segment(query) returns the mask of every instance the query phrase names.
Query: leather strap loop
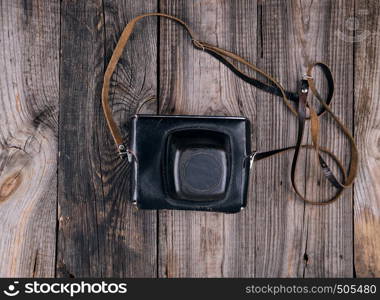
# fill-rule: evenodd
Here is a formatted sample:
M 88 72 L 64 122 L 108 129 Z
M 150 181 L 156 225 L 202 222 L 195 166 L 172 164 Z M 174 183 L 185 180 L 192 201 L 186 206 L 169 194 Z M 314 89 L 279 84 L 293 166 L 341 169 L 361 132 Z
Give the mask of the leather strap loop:
M 346 126 L 344 126 L 337 116 L 332 112 L 328 104 L 323 99 L 318 92 L 315 86 L 313 77 L 312 76 L 312 72 L 315 67 L 321 68 L 327 76 L 330 76 L 332 82 L 332 76 L 330 70 L 326 64 L 319 62 L 317 62 L 311 65 L 310 65 L 307 71 L 308 78 L 307 80 L 311 91 L 313 95 L 317 98 L 319 102 L 322 106 L 324 110 L 328 112 L 348 139 L 350 143 L 351 157 L 350 166 L 347 178 L 341 185 L 342 189 L 351 186 L 354 181 L 356 177 L 359 161 L 359 155 L 354 139 L 352 135 Z
M 105 72 L 102 93 L 102 104 L 106 120 L 112 136 L 120 154 L 128 153 L 128 149 L 124 146 L 120 132 L 113 118 L 109 103 L 109 93 L 110 81 L 117 64 L 137 22 L 143 18 L 150 16 L 157 16 L 166 18 L 174 21 L 180 24 L 190 36 L 193 46 L 213 56 L 226 66 L 236 75 L 243 80 L 264 91 L 282 97 L 285 104 L 293 114 L 298 117 L 298 132 L 296 145 L 266 152 L 256 153 L 252 157 L 253 160 L 259 160 L 294 149 L 294 154 L 291 169 L 291 180 L 293 188 L 296 193 L 301 199 L 310 204 L 323 205 L 333 202 L 342 194 L 343 190 L 351 185 L 355 179 L 358 167 L 358 152 L 353 138 L 350 132 L 341 122 L 338 118 L 331 110 L 329 106 L 333 97 L 334 87 L 333 77 L 329 68 L 321 62 L 317 62 L 309 66 L 307 72 L 302 81 L 299 92 L 295 93 L 287 91 L 272 77 L 243 58 L 229 51 L 217 47 L 208 43 L 196 39 L 194 34 L 184 22 L 176 17 L 161 13 L 147 13 L 139 16 L 131 20 L 126 26 L 121 35 Z M 321 168 L 324 175 L 327 179 L 337 190 L 334 196 L 323 202 L 315 202 L 306 198 L 300 193 L 295 180 L 299 153 L 303 149 L 311 149 L 315 152 L 317 161 Z M 320 129 L 319 118 L 327 111 L 333 118 L 350 142 L 351 158 L 348 174 L 340 161 L 333 153 L 326 149 L 319 146 L 319 133 Z M 320 68 L 327 81 L 328 92 L 325 101 L 320 95 L 317 90 L 312 76 L 312 72 L 315 67 Z M 328 154 L 337 165 L 342 175 L 342 183 L 337 179 L 321 155 L 321 153 Z M 264 77 L 269 81 L 269 84 L 263 82 L 246 74 L 234 64 L 240 63 Z M 302 141 L 306 120 L 310 120 L 310 128 L 312 143 L 311 145 L 302 145 Z M 309 90 L 313 96 L 317 98 L 321 106 L 321 110 L 317 113 L 308 103 L 307 99 Z M 294 102 L 298 105 L 296 110 L 290 102 Z M 306 113 L 307 108 L 309 111 L 309 118 Z

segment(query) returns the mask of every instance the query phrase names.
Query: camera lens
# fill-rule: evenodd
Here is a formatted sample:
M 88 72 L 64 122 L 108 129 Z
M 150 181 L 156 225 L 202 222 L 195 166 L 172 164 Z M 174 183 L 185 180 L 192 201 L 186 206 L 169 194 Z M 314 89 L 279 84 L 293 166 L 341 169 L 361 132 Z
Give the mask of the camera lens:
M 229 140 L 228 136 L 221 132 L 198 129 L 193 129 L 189 130 L 183 130 L 172 133 L 168 140 L 167 167 L 169 178 L 169 192 L 174 199 L 181 200 L 200 202 L 220 200 L 224 198 L 227 188 L 229 176 Z
M 217 188 L 221 181 L 223 177 L 222 162 L 216 158 L 208 151 L 202 150 L 197 151 L 191 151 L 192 153 L 187 157 L 185 162 L 182 164 L 183 168 L 180 173 L 182 174 L 181 178 L 182 184 L 186 185 L 188 189 L 197 192 L 207 192 L 211 193 Z
M 200 148 L 188 148 L 178 152 L 175 161 L 175 174 L 177 190 L 183 199 L 194 201 L 208 201 L 220 199 L 223 195 L 225 191 L 227 178 L 227 158 L 226 153 L 223 149 L 219 149 L 210 147 L 204 147 Z

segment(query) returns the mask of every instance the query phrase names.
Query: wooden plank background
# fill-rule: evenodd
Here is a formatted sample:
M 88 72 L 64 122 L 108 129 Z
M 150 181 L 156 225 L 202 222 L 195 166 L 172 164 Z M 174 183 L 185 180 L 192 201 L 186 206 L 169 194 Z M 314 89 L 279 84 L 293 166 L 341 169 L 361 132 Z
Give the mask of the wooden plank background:
M 0 185 L 0 277 L 313 277 L 380 277 L 380 238 L 376 233 L 380 223 L 379 87 L 380 77 L 380 4 L 374 0 L 331 1 L 227 0 L 153 0 L 25 1 L 2 0 L 0 6 Z M 155 11 L 169 13 L 185 20 L 201 39 L 237 53 L 273 75 L 289 90 L 296 90 L 297 83 L 309 63 L 321 60 L 331 67 L 337 85 L 332 109 L 354 133 L 361 155 L 360 173 L 353 188 L 346 191 L 340 201 L 325 207 L 305 205 L 292 192 L 289 177 L 292 153 L 258 162 L 254 166 L 247 208 L 241 213 L 232 215 L 198 212 L 168 211 L 136 211 L 128 200 L 129 165 L 118 159 L 101 110 L 100 97 L 103 73 L 122 30 L 135 15 Z M 135 112 L 139 102 L 154 97 L 159 100 L 146 111 L 168 114 L 239 115 L 250 117 L 252 124 L 252 148 L 262 151 L 295 144 L 296 119 L 285 107 L 280 98 L 266 94 L 241 81 L 222 65 L 203 52 L 193 49 L 184 31 L 171 21 L 149 18 L 138 24 L 113 77 L 111 91 L 114 114 L 128 140 L 128 119 Z M 309 153 L 302 153 L 298 183 L 306 195 L 313 198 L 326 197 L 333 192 L 314 167 Z M 340 158 L 348 162 L 348 143 L 329 117 L 323 116 L 321 143 L 333 149 Z M 323 89 L 324 81 L 316 73 L 319 88 Z

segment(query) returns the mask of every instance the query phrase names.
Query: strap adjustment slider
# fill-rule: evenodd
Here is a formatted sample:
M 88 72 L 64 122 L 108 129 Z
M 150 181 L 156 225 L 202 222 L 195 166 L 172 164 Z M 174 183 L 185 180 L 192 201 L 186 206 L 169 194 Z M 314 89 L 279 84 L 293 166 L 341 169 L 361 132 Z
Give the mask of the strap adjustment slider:
M 204 52 L 205 50 L 205 48 L 202 42 L 198 40 L 193 38 L 194 39 L 191 39 L 192 42 L 194 46 L 198 48 L 203 50 Z

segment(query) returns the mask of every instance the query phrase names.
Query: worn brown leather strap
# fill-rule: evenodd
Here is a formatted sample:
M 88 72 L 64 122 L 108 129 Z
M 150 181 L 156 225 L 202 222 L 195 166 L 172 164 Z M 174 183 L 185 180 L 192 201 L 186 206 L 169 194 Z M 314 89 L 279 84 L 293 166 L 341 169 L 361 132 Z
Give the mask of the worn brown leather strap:
M 167 18 L 175 21 L 182 25 L 188 33 L 193 41 L 196 41 L 193 33 L 187 25 L 181 20 L 173 16 L 161 13 L 148 13 L 136 17 L 129 22 L 124 29 L 115 48 L 106 70 L 104 75 L 104 79 L 102 91 L 102 104 L 106 120 L 110 130 L 115 143 L 117 146 L 119 151 L 124 148 L 122 137 L 118 128 L 113 118 L 109 103 L 109 90 L 111 78 L 114 71 L 125 47 L 132 33 L 137 22 L 142 19 L 149 16 L 158 16 Z
M 300 89 L 298 93 L 294 93 L 287 91 L 272 77 L 257 67 L 236 54 L 205 42 L 199 41 L 187 25 L 181 20 L 173 16 L 161 13 L 148 13 L 137 17 L 131 20 L 124 29 L 116 46 L 105 73 L 102 94 L 102 104 L 106 120 L 116 145 L 120 154 L 124 154 L 128 151 L 124 144 L 119 130 L 113 118 L 109 103 L 109 90 L 111 77 L 121 56 L 126 44 L 130 37 L 137 22 L 143 18 L 150 16 L 157 16 L 167 18 L 177 22 L 184 27 L 190 36 L 194 47 L 210 54 L 228 67 L 238 76 L 245 81 L 257 87 L 262 90 L 282 97 L 285 104 L 294 115 L 298 116 L 298 127 L 297 142 L 295 146 L 285 148 L 266 152 L 256 153 L 253 154 L 251 159 L 258 160 L 294 149 L 294 153 L 291 170 L 291 180 L 293 188 L 298 196 L 306 202 L 311 204 L 322 205 L 329 203 L 335 200 L 340 196 L 344 189 L 350 186 L 353 182 L 357 173 L 358 163 L 358 152 L 353 138 L 350 132 L 341 122 L 331 110 L 329 106 L 333 95 L 334 86 L 332 76 L 329 69 L 325 64 L 318 62 L 309 66 L 304 80 L 301 81 Z M 337 190 L 334 196 L 327 200 L 322 202 L 314 202 L 304 197 L 300 192 L 295 179 L 299 153 L 301 149 L 314 149 L 320 166 L 325 176 Z M 351 158 L 348 174 L 343 165 L 333 153 L 326 149 L 319 146 L 319 118 L 325 111 L 331 115 L 350 142 L 351 148 Z M 328 86 L 328 94 L 325 100 L 321 97 L 317 90 L 312 76 L 312 72 L 315 67 L 320 67 L 327 80 Z M 342 175 L 342 181 L 338 180 L 324 160 L 321 153 L 328 154 L 337 165 Z M 269 80 L 269 84 L 263 82 L 246 74 L 236 66 L 236 63 L 242 64 Z M 302 140 L 304 131 L 305 123 L 310 118 L 310 128 L 312 145 L 302 145 Z M 317 98 L 321 105 L 322 109 L 318 113 L 309 105 L 307 100 L 309 89 L 313 95 Z M 294 108 L 290 101 L 297 102 L 297 109 Z M 309 118 L 306 113 L 307 109 L 309 110 Z

